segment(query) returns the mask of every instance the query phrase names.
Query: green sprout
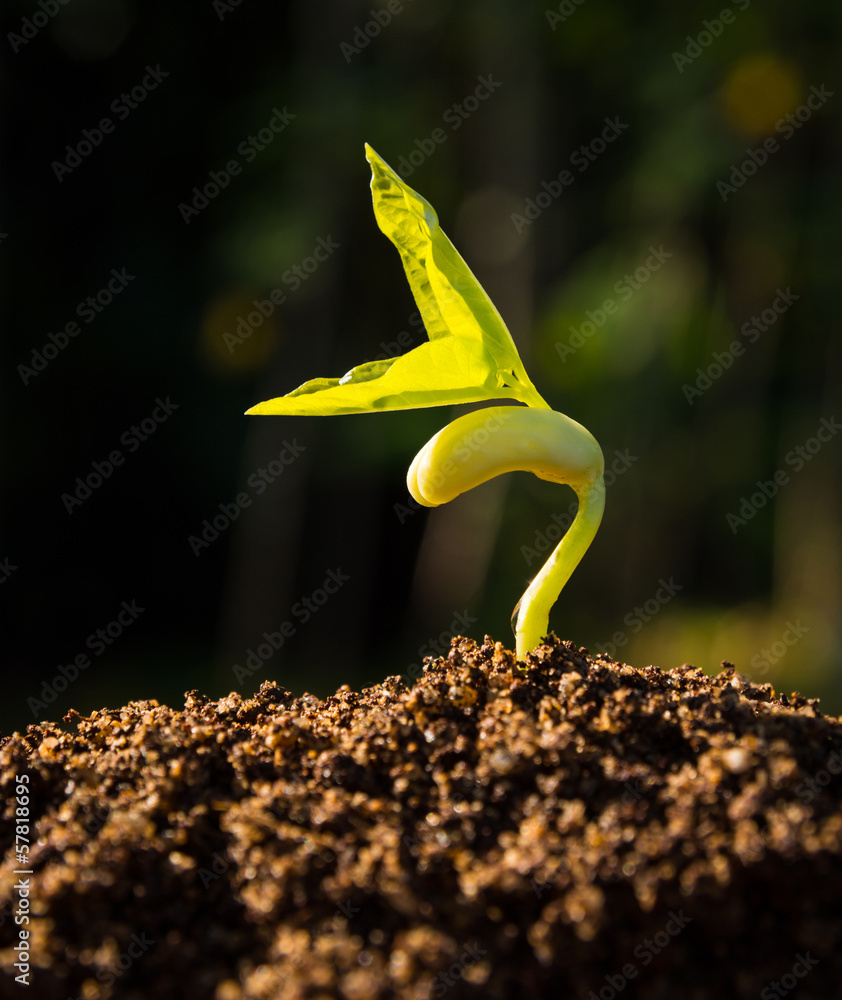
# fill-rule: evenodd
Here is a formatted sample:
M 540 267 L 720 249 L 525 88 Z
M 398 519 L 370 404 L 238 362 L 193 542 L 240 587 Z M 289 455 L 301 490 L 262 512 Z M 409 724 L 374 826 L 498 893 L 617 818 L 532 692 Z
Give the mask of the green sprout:
M 500 314 L 443 231 L 433 207 L 398 176 L 368 144 L 365 152 L 372 169 L 373 206 L 378 226 L 398 250 L 429 339 L 403 356 L 360 364 L 340 378 L 314 378 L 283 396 L 254 405 L 246 414 L 334 415 L 513 399 L 524 405 L 485 407 L 459 417 L 436 434 L 415 456 L 406 479 L 411 496 L 423 506 L 438 506 L 504 472 L 530 471 L 540 478 L 572 487 L 579 501 L 575 519 L 515 608 L 516 651 L 520 661 L 547 635 L 550 610 L 593 539 L 601 521 L 604 505 L 604 455 L 594 437 L 580 424 L 549 407 L 532 384 Z

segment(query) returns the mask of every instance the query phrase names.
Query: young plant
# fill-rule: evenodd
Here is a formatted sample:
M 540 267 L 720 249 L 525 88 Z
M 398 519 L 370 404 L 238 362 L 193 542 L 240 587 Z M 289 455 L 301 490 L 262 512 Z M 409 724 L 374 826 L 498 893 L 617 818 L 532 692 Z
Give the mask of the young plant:
M 378 226 L 399 251 L 409 283 L 430 340 L 399 357 L 360 364 L 340 378 L 314 378 L 285 395 L 255 405 L 246 414 L 333 415 L 512 399 L 524 405 L 485 407 L 459 417 L 436 434 L 418 453 L 409 469 L 407 485 L 415 501 L 426 506 L 437 506 L 504 472 L 528 470 L 540 478 L 572 487 L 580 501 L 575 520 L 515 607 L 517 656 L 521 660 L 547 635 L 550 609 L 590 544 L 601 521 L 604 506 L 603 455 L 594 437 L 579 423 L 551 409 L 532 384 L 501 316 L 439 225 L 435 210 L 366 144 L 366 155 L 372 169 L 373 206 Z

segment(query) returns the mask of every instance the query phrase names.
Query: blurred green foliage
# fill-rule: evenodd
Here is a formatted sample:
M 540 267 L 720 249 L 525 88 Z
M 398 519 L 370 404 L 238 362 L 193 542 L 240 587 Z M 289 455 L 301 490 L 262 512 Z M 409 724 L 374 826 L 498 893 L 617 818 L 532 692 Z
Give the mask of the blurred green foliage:
M 733 5 L 724 24 L 720 6 L 652 4 L 640 9 L 602 0 L 574 4 L 405 2 L 387 21 L 382 4 L 176 5 L 74 0 L 7 59 L 3 264 L 7 313 L 2 416 L 2 556 L 19 567 L 1 586 L 8 685 L 2 720 L 7 730 L 34 721 L 27 701 L 85 646 L 86 637 L 135 596 L 148 610 L 42 716 L 150 697 L 176 704 L 189 686 L 213 695 L 253 691 L 264 678 L 321 694 L 411 670 L 424 653 L 439 651 L 457 612 L 475 620 L 468 633 L 512 642 L 509 613 L 538 564 L 528 552 L 568 509 L 573 494 L 524 475 L 506 477 L 433 512 L 409 509 L 404 473 L 417 449 L 453 415 L 443 410 L 307 421 L 245 419 L 245 407 L 420 337 L 398 259 L 373 222 L 363 141 L 371 144 L 436 206 L 445 229 L 505 317 L 540 393 L 595 434 L 609 461 L 631 455 L 608 493 L 604 526 L 553 612 L 556 634 L 638 665 L 692 663 L 712 672 L 726 659 L 754 680 L 822 697 L 826 711 L 842 711 L 842 442 L 833 436 L 798 470 L 787 456 L 814 437 L 822 419 L 842 418 L 838 301 L 841 99 L 835 92 L 842 11 L 822 2 Z M 71 516 L 60 498 L 166 392 L 181 409 Z M 121 265 L 137 275 L 134 284 L 26 386 L 17 368 Z M 253 503 L 198 557 L 187 539 L 244 489 Z M 116 128 L 60 182 L 52 165 L 110 113 Z M 170 74 L 123 122 L 109 108 L 157 62 Z M 286 620 L 296 633 L 240 683 L 232 669 Z M 351 579 L 305 623 L 291 612 L 337 566 Z M 259 494 L 247 483 L 294 438 L 306 452 Z M 182 210 L 234 159 L 241 168 L 187 224 Z M 285 300 L 232 344 L 231 334 L 277 288 Z M 327 261 L 293 281 L 321 236 L 340 244 Z M 13 2 L 4 13 L 4 34 L 19 31 L 31 5 Z M 276 108 L 296 116 L 268 142 L 259 139 Z M 755 496 L 754 511 L 735 532 L 727 521 Z M 781 470 L 788 480 L 769 498 L 761 490 Z M 777 312 L 772 305 L 787 290 L 798 299 Z M 480 99 L 479 81 L 490 76 L 498 86 Z M 608 142 L 606 119 L 624 126 Z

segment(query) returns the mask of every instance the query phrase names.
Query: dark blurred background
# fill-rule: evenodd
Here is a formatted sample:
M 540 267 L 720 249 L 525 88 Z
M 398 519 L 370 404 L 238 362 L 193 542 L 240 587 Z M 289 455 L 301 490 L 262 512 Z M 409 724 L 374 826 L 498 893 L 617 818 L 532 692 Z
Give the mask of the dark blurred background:
M 561 4 L 430 0 L 260 4 L 255 0 L 177 5 L 127 0 L 43 0 L 3 5 L 2 74 L 4 127 L 0 254 L 4 278 L 0 588 L 4 691 L 0 720 L 3 730 L 147 697 L 178 706 L 185 691 L 253 693 L 264 678 L 321 695 L 419 669 L 423 655 L 443 651 L 452 632 L 513 642 L 509 614 L 563 525 L 574 494 L 522 473 L 501 478 L 432 513 L 409 506 L 404 475 L 416 451 L 458 411 L 450 408 L 322 419 L 243 417 L 247 406 L 379 355 L 401 353 L 423 340 L 398 255 L 374 223 L 363 144 L 367 141 L 435 206 L 445 229 L 505 317 L 539 392 L 597 436 L 612 472 L 603 527 L 557 604 L 550 623 L 560 636 L 639 666 L 691 663 L 711 672 L 727 659 L 756 681 L 822 698 L 825 711 L 842 712 L 842 434 L 842 345 L 839 318 L 842 133 L 838 74 L 842 9 L 823 0 L 720 5 L 561 0 Z

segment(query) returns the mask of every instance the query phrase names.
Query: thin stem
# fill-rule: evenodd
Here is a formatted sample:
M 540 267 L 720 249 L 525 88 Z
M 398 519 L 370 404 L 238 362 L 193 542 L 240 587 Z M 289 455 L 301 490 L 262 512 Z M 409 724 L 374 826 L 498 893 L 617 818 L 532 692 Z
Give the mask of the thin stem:
M 548 633 L 549 614 L 561 591 L 590 545 L 600 524 L 604 510 L 605 492 L 603 475 L 594 481 L 581 485 L 572 485 L 578 496 L 579 507 L 574 521 L 524 594 L 516 609 L 517 621 L 515 629 L 517 656 L 519 660 L 524 660 L 527 652 L 535 648 Z

